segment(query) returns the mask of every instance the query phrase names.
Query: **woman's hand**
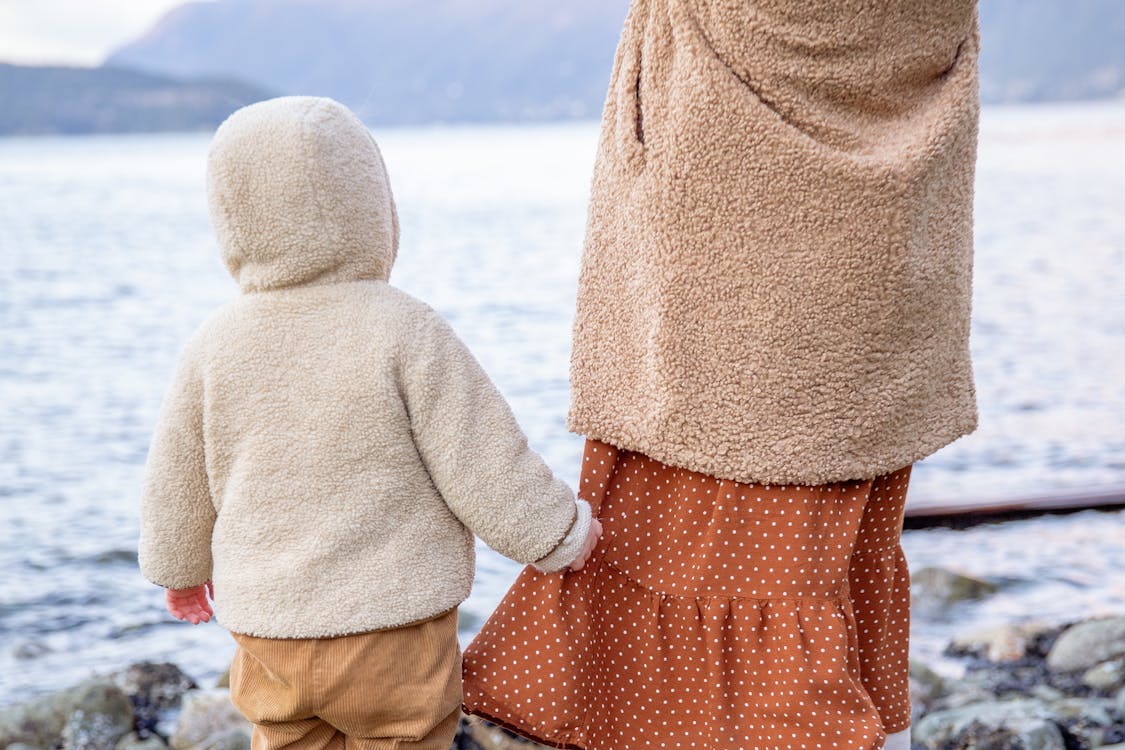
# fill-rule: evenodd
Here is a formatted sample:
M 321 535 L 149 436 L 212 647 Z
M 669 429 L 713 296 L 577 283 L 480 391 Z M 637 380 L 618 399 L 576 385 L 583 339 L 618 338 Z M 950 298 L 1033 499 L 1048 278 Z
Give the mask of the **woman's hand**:
M 213 615 L 213 611 L 210 600 L 214 598 L 213 584 L 209 581 L 205 584 L 185 589 L 165 589 L 167 610 L 177 619 L 187 621 L 193 624 L 209 621 Z
M 578 571 L 582 569 L 592 554 L 602 534 L 602 524 L 595 518 L 591 520 L 590 528 L 584 545 L 579 555 L 569 566 L 569 570 L 574 571 Z

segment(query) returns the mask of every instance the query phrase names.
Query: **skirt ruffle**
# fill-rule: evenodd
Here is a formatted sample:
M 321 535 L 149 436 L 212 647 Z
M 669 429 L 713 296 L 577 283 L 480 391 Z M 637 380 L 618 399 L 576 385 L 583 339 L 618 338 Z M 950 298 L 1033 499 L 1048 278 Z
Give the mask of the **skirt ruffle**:
M 876 749 L 884 745 L 884 722 L 861 680 L 861 658 L 847 572 L 871 482 L 816 488 L 770 488 L 724 483 L 591 443 L 582 480 L 583 496 L 592 502 L 607 529 L 602 543 L 583 571 L 559 575 L 525 569 L 464 655 L 465 710 L 549 746 L 587 750 L 662 748 L 814 750 L 818 748 Z M 873 568 L 897 570 L 897 558 L 881 553 L 866 560 Z

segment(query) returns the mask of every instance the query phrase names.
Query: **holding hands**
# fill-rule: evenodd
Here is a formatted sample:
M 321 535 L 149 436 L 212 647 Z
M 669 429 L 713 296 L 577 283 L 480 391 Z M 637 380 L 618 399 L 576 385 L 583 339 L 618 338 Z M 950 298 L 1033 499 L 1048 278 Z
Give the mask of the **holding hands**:
M 595 518 L 591 520 L 590 528 L 584 545 L 578 557 L 568 566 L 570 571 L 578 571 L 582 569 L 592 554 L 602 534 L 602 524 Z
M 211 602 L 214 598 L 214 591 L 212 582 L 184 589 L 165 589 L 166 607 L 172 616 L 179 620 L 196 624 L 209 622 L 214 613 Z M 591 556 L 603 532 L 601 523 L 595 518 L 591 520 L 590 528 L 585 542 L 579 556 L 567 567 L 571 571 L 578 571 L 582 569 Z

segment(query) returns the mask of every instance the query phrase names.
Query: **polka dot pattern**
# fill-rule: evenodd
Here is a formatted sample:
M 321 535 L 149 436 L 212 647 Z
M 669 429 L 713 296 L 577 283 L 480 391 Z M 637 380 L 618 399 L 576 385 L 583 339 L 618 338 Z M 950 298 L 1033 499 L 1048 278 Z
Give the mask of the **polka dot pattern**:
M 882 748 L 884 735 L 909 726 L 908 671 L 909 579 L 899 540 L 910 467 L 878 479 L 816 486 L 746 485 L 664 465 L 638 454 L 588 440 L 579 494 L 589 501 L 606 528 L 602 542 L 583 571 L 558 576 L 525 570 L 464 655 L 465 709 L 549 745 L 590 750 L 653 748 L 763 749 Z

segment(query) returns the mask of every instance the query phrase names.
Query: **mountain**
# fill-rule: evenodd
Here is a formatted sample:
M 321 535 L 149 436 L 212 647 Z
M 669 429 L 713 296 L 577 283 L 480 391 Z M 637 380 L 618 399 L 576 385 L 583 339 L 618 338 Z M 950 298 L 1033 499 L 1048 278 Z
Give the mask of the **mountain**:
M 0 65 L 0 134 L 46 132 L 62 133 L 210 129 L 238 106 L 279 93 L 329 95 L 346 103 L 372 124 L 403 124 L 442 121 L 507 121 L 594 118 L 600 113 L 627 0 L 565 0 L 558 2 L 511 0 L 223 0 L 191 3 L 175 8 L 144 36 L 116 51 L 102 69 Z M 1125 95 L 1125 3 L 1120 0 L 981 0 L 982 50 L 982 98 L 988 103 L 1112 97 Z
M 19 66 L 0 63 L 0 135 L 27 134 L 172 131 L 212 129 L 238 107 L 274 95 L 259 87 L 231 80 L 179 80 L 160 75 L 115 67 L 89 68 Z
M 452 121 L 538 120 L 597 117 L 604 101 L 614 50 L 627 7 L 625 0 L 424 0 L 227 0 L 177 6 L 145 36 L 115 52 L 108 61 L 177 76 L 232 75 L 259 82 L 285 93 L 327 95 L 348 104 L 370 123 L 391 124 Z
M 178 76 L 233 75 L 288 93 L 329 95 L 348 104 L 370 122 L 384 124 L 454 121 L 526 120 L 597 117 L 603 103 L 615 45 L 628 4 L 627 0 L 424 0 L 223 0 L 193 3 L 175 8 L 147 34 L 113 53 L 109 61 Z M 982 96 L 988 103 L 1120 96 L 1125 88 L 1125 3 L 1120 0 L 981 0 L 982 38 Z

